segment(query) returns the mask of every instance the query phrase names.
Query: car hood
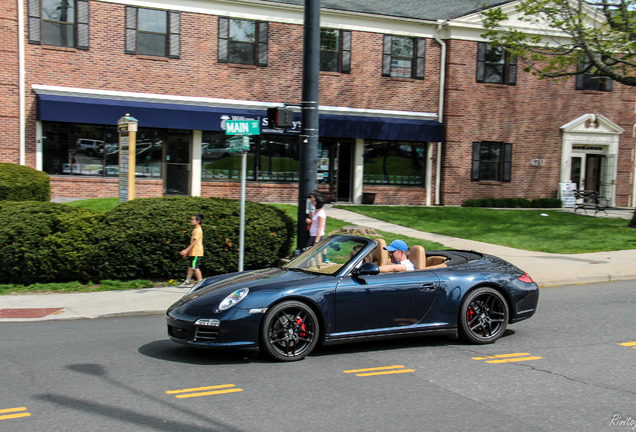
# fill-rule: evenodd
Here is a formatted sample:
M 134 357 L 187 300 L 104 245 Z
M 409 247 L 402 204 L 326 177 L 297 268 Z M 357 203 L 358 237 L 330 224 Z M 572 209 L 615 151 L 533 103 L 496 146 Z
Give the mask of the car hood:
M 283 291 L 289 286 L 297 286 L 298 281 L 321 277 L 325 277 L 279 268 L 267 269 L 223 275 L 220 280 L 218 277 L 208 278 L 214 281 L 193 292 L 186 295 L 170 307 L 168 312 L 184 304 L 196 305 L 208 305 L 220 303 L 223 299 L 236 290 L 243 288 L 249 288 L 251 295 L 256 292 L 265 290 L 272 291 Z

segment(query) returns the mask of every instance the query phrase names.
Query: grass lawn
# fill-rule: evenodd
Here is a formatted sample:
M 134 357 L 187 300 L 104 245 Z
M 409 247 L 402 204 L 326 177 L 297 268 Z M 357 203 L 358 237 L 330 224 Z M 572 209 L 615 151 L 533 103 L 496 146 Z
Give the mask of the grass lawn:
M 0 284 L 0 295 L 7 294 L 25 294 L 50 293 L 92 292 L 102 291 L 125 290 L 133 289 L 150 288 L 169 285 L 169 283 L 156 283 L 146 280 L 117 281 L 115 280 L 105 280 L 98 283 L 67 282 L 61 283 L 36 283 L 31 285 L 7 284 Z
M 119 204 L 119 198 L 115 197 L 113 198 L 97 198 L 93 199 L 79 200 L 67 202 L 64 204 L 74 207 L 88 208 L 89 209 L 104 213 L 113 209 Z
M 423 231 L 506 246 L 520 249 L 545 252 L 570 254 L 591 252 L 636 249 L 636 229 L 627 228 L 628 221 L 624 219 L 590 217 L 557 210 L 509 210 L 477 208 L 445 207 L 371 206 L 336 206 L 340 208 L 357 212 L 374 218 Z
M 507 210 L 476 208 L 441 207 L 377 206 L 347 206 L 338 207 L 382 220 L 424 231 L 522 249 L 554 253 L 577 253 L 636 249 L 636 230 L 627 228 L 628 221 L 623 219 L 595 218 L 554 210 Z M 175 284 L 175 281 L 158 282 L 142 281 L 103 281 L 98 284 L 83 284 L 76 282 L 53 284 L 35 284 L 30 286 L 12 285 L 0 285 L 0 294 L 50 292 L 87 292 L 101 290 L 132 289 Z M 88 208 L 101 212 L 109 211 L 119 204 L 118 198 L 100 198 L 69 202 L 65 205 Z M 420 244 L 427 250 L 446 249 L 444 245 L 419 239 L 404 237 L 389 232 L 377 231 L 388 243 L 397 238 L 403 238 L 409 245 Z M 328 216 L 326 230 L 328 234 L 350 224 Z M 273 204 L 285 211 L 295 220 L 297 216 L 297 206 L 292 204 Z

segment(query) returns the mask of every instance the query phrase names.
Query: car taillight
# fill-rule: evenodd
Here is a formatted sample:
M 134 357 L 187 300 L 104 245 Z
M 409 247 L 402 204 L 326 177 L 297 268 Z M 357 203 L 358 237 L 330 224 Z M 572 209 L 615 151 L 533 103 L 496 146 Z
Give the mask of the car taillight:
M 526 273 L 525 273 L 519 277 L 518 276 L 518 280 L 519 280 L 525 283 L 533 283 L 533 281 L 531 277 Z

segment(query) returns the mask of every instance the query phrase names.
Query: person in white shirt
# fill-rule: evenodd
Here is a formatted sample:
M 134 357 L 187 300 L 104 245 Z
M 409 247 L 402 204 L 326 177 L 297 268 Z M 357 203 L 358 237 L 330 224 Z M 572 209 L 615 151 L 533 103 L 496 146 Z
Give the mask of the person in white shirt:
M 320 242 L 323 238 L 325 234 L 325 228 L 327 215 L 324 208 L 325 200 L 318 190 L 314 190 L 310 195 L 310 199 L 315 209 L 306 220 L 306 222 L 309 226 L 309 237 L 307 247 L 312 246 Z
M 384 265 L 379 267 L 381 273 L 407 271 L 415 271 L 415 266 L 407 257 L 408 246 L 404 240 L 393 240 L 389 246 L 384 247 L 389 253 L 391 264 Z

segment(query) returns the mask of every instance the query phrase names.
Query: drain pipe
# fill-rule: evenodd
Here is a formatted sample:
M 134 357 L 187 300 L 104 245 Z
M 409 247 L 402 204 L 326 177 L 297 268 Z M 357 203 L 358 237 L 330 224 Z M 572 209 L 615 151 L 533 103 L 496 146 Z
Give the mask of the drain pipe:
M 25 132 L 25 65 L 25 43 L 24 32 L 25 28 L 24 15 L 24 0 L 17 0 L 18 26 L 18 57 L 19 99 L 19 165 L 26 165 L 25 150 L 25 145 L 26 141 Z
M 632 188 L 633 188 L 631 197 L 628 200 L 628 206 L 631 207 L 636 207 L 636 153 L 636 149 L 632 151 L 633 160 L 635 161 L 634 170 L 632 177 Z M 636 136 L 636 124 L 634 124 L 633 129 L 633 136 Z
M 448 25 L 448 21 L 444 20 L 438 20 L 438 25 L 434 32 L 433 37 L 441 45 L 440 72 L 440 80 L 438 106 L 438 121 L 443 124 L 444 119 L 443 116 L 445 97 L 446 65 L 447 49 L 447 45 L 445 41 L 441 39 L 439 34 L 444 26 Z M 441 169 L 441 161 L 442 143 L 438 141 L 437 146 L 436 173 L 435 184 L 435 205 L 440 205 Z

